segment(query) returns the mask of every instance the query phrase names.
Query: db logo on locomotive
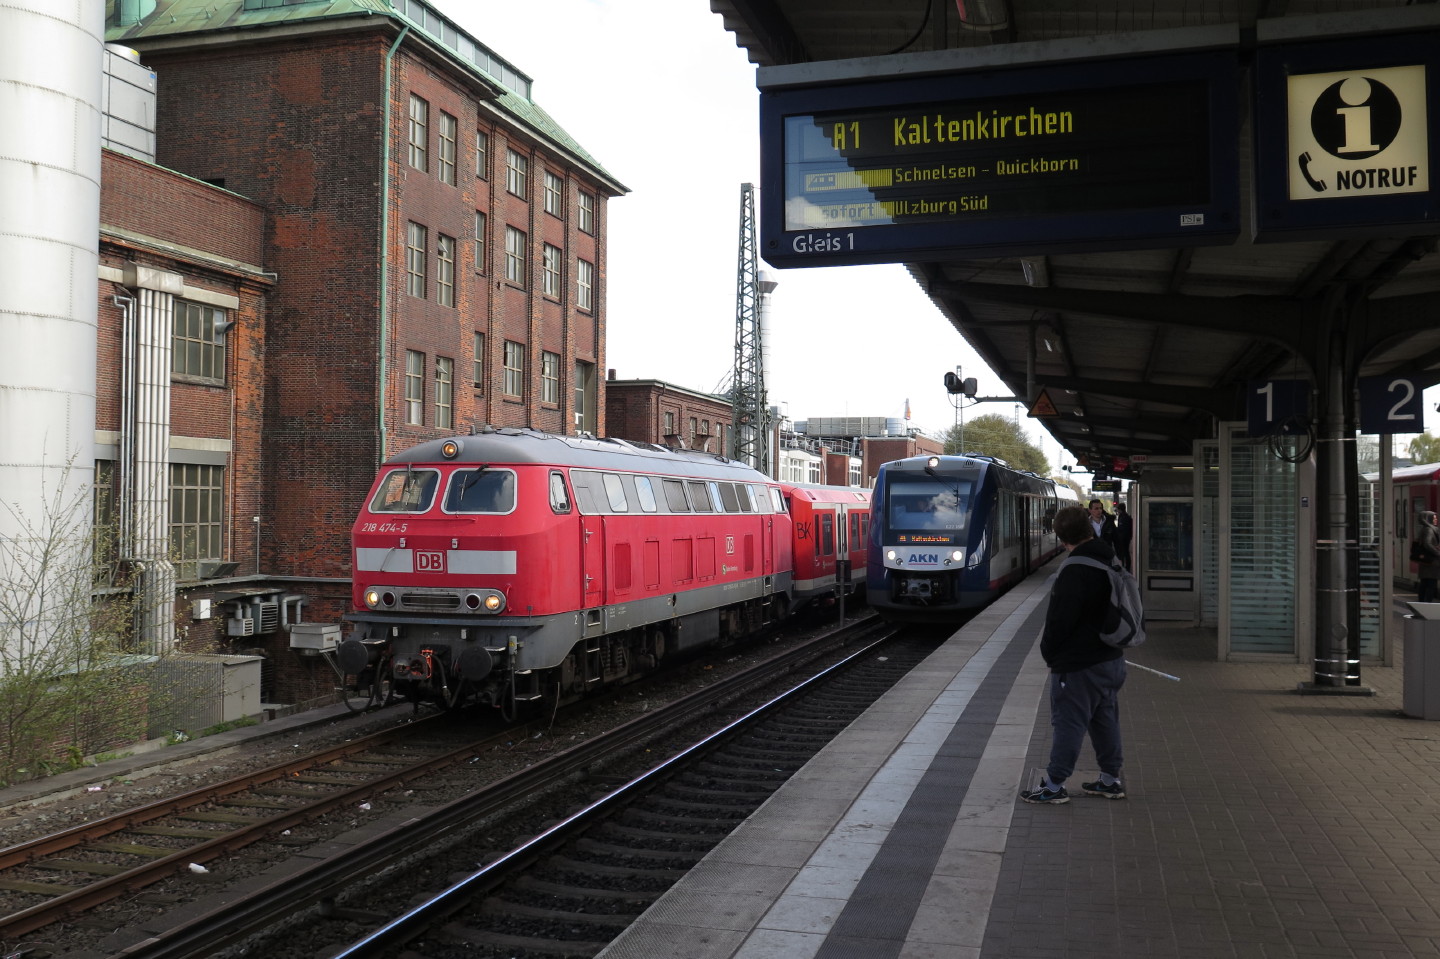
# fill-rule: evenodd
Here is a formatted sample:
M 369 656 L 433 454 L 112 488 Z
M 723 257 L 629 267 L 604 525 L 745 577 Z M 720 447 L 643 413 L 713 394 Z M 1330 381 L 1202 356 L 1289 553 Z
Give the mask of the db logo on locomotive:
M 439 573 L 446 573 L 445 552 L 436 550 L 429 551 L 417 550 L 414 554 L 416 572 Z

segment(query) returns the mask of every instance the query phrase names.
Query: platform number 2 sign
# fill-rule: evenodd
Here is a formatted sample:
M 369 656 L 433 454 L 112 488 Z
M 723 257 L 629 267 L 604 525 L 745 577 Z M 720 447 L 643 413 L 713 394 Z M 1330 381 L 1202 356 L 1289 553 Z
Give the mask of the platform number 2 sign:
M 1412 379 L 1401 376 L 1361 377 L 1358 382 L 1360 398 L 1360 432 L 1370 434 L 1420 433 L 1424 431 L 1422 387 Z

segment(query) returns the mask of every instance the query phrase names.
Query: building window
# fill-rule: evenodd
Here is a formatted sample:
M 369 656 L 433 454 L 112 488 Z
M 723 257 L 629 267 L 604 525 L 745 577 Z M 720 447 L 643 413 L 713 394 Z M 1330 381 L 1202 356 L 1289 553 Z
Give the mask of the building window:
M 172 374 L 195 377 L 216 383 L 224 383 L 226 358 L 225 334 L 219 330 L 227 315 L 223 309 L 176 300 L 174 311 L 174 327 L 172 337 Z
M 698 431 L 698 419 L 695 417 L 690 417 L 688 421 L 688 447 L 692 449 L 696 447 L 696 442 Z
M 435 357 L 435 427 L 442 429 L 454 429 L 453 399 L 453 381 L 454 363 L 453 359 L 444 357 Z
M 93 508 L 92 517 L 92 552 L 95 575 L 94 580 L 97 585 L 114 585 L 115 564 L 120 556 L 117 493 L 114 482 L 115 462 L 108 460 L 96 460 L 94 464 Z
M 595 413 L 598 400 L 596 390 L 595 364 L 577 360 L 574 365 L 574 418 L 577 431 L 594 433 L 597 428 Z
M 483 389 L 485 381 L 485 334 L 476 332 L 474 336 L 473 345 L 473 386 L 477 389 Z
M 545 174 L 545 212 L 558 217 L 563 217 L 564 207 L 563 199 L 564 193 L 564 182 L 561 177 L 547 170 Z
M 595 195 L 580 190 L 578 197 L 578 225 L 580 230 L 589 234 L 595 234 Z
M 437 237 L 437 301 L 441 306 L 456 306 L 455 285 L 455 249 L 456 241 L 452 238 L 439 233 Z
M 560 293 L 560 275 L 562 251 L 557 247 L 547 243 L 543 245 L 542 282 L 542 292 L 546 295 L 558 297 Z
M 522 344 L 506 340 L 504 346 L 504 394 L 518 397 L 523 395 L 523 387 L 525 348 Z
M 475 173 L 479 179 L 488 179 L 489 138 L 487 133 L 477 130 L 475 140 L 475 150 L 476 154 Z
M 576 282 L 577 308 L 584 310 L 593 310 L 594 265 L 582 259 L 577 261 Z
M 199 575 L 199 566 L 202 561 L 218 561 L 223 559 L 223 466 L 174 463 L 170 465 L 170 540 L 171 558 L 181 579 L 196 579 Z
M 411 350 L 407 351 L 404 390 L 406 423 L 412 425 L 423 425 L 424 383 L 425 357 L 423 353 Z
M 511 226 L 506 226 L 506 279 L 522 287 L 526 287 L 526 253 L 527 239 L 525 233 Z
M 710 429 L 710 421 L 706 420 L 702 420 L 699 434 L 697 438 L 700 449 L 707 451 L 709 450 Z
M 428 118 L 429 104 L 422 98 L 412 95 L 410 99 L 409 126 L 409 161 L 411 166 L 422 171 L 428 170 L 427 150 L 428 136 Z
M 486 273 L 487 259 L 487 238 L 488 218 L 484 212 L 476 211 L 475 216 L 474 239 L 474 248 L 475 272 L 482 274 Z
M 451 185 L 456 185 L 456 155 L 458 135 L 458 118 L 441 111 L 438 133 L 438 176 L 441 181 Z
M 412 221 L 408 223 L 407 236 L 407 291 L 410 295 L 422 298 L 426 297 L 426 268 L 428 233 L 427 228 Z
M 675 425 L 676 421 L 676 414 L 672 411 L 666 411 L 664 414 L 664 431 L 663 435 L 667 437 L 675 435 L 676 433 Z
M 507 151 L 507 166 L 506 187 L 509 192 L 523 198 L 527 198 L 528 178 L 528 158 L 512 149 Z
M 541 399 L 543 403 L 559 405 L 560 399 L 560 355 L 555 353 L 544 351 L 542 355 L 541 386 L 542 384 Z

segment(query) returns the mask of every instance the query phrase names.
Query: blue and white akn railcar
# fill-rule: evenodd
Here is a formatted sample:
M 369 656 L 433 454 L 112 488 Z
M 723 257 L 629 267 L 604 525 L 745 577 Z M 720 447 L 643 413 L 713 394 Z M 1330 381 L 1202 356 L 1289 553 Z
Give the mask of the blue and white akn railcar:
M 946 622 L 964 611 L 981 608 L 1061 551 L 1051 525 L 1060 503 L 1054 481 L 1012 468 L 989 456 L 916 456 L 881 465 L 873 494 L 867 586 L 870 605 L 886 620 L 916 622 Z

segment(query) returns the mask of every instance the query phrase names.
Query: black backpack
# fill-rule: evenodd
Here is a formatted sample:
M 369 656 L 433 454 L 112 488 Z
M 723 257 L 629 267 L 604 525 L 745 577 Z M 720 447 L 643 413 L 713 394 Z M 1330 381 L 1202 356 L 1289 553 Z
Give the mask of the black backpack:
M 1117 559 L 1110 565 L 1089 557 L 1071 555 L 1062 562 L 1060 569 L 1072 564 L 1089 566 L 1107 572 L 1111 589 L 1110 607 L 1107 612 L 1106 620 L 1100 631 L 1100 638 L 1109 645 L 1124 648 L 1131 648 L 1143 644 L 1147 638 L 1143 624 L 1143 608 L 1138 581 L 1130 572 L 1126 571 Z

